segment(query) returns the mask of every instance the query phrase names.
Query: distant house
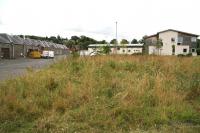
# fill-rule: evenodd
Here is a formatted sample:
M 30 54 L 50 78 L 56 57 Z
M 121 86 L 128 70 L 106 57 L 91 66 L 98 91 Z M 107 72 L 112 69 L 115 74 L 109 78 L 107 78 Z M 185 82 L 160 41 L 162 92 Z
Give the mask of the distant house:
M 111 51 L 110 53 L 113 54 L 125 54 L 129 55 L 138 53 L 142 53 L 143 49 L 143 44 L 122 44 L 118 45 L 110 44 L 90 44 L 88 47 L 88 52 L 86 53 L 91 54 L 97 52 L 98 52 L 102 51 L 102 47 L 105 46 L 109 46 Z
M 196 56 L 197 40 L 198 35 L 190 33 L 179 31 L 171 29 L 167 29 L 169 30 L 162 31 L 157 33 L 157 34 L 149 36 L 145 38 L 145 51 L 149 54 L 168 55 L 176 55 L 183 54 L 185 55 L 191 53 Z

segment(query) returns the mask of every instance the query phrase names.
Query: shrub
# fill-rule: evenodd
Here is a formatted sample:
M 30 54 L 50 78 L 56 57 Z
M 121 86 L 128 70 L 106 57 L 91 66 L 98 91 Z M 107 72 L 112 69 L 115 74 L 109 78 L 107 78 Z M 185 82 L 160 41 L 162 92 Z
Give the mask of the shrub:
M 185 56 L 190 57 L 192 56 L 192 53 L 189 53 Z
M 179 57 L 185 57 L 187 55 L 181 54 L 176 55 Z
M 198 48 L 196 49 L 197 55 L 200 55 L 200 48 Z
M 131 55 L 144 55 L 144 53 L 134 53 Z

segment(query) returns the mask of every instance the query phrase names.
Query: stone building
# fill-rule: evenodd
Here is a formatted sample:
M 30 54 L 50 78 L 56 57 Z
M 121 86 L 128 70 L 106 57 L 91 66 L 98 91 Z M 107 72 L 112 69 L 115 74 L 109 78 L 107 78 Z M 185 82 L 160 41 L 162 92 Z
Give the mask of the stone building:
M 31 39 L 27 38 L 25 39 L 15 35 L 10 35 L 3 33 L 1 33 L 0 36 L 0 59 L 8 59 L 23 58 L 28 57 L 28 56 L 31 51 L 36 51 L 34 50 L 41 52 L 44 50 L 50 50 L 55 52 L 55 55 L 60 55 L 67 54 L 68 52 L 68 48 L 65 46 L 61 44 L 55 44 L 55 43 L 38 40 Z

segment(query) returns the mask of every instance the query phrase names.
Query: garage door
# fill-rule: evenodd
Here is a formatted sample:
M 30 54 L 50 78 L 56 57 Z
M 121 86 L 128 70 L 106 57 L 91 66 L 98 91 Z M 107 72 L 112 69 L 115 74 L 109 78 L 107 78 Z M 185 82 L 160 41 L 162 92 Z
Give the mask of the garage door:
M 1 48 L 2 56 L 1 54 L 2 58 L 9 59 L 10 57 L 10 53 L 9 48 Z

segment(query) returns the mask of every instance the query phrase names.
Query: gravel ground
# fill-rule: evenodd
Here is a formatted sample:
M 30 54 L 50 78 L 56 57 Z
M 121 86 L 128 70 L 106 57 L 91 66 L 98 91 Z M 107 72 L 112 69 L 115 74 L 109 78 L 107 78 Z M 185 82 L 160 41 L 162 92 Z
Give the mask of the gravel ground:
M 44 68 L 44 67 L 49 65 L 53 63 L 57 60 L 61 58 L 63 58 L 66 56 L 58 56 L 53 59 L 27 59 L 21 58 L 23 59 L 7 60 L 0 60 L 0 79 L 1 81 L 4 80 L 16 77 L 17 76 L 22 75 L 26 72 L 27 68 L 38 69 Z

